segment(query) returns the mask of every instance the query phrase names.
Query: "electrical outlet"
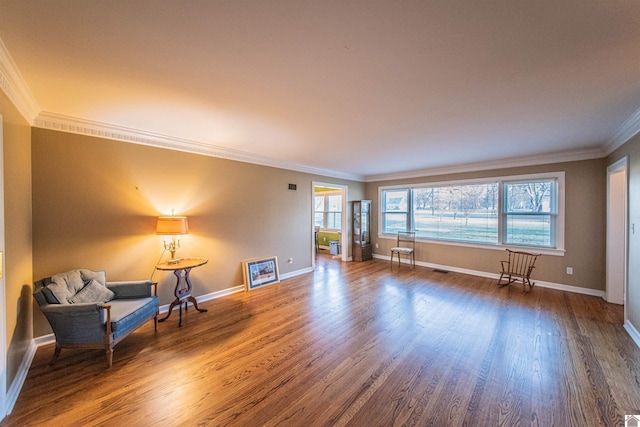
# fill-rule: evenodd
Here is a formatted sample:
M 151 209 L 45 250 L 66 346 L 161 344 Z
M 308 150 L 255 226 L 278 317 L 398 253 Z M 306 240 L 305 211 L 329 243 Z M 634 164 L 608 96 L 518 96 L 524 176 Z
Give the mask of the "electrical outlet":
M 377 249 L 379 248 L 379 244 L 377 242 L 375 245 L 376 250 Z
M 568 275 L 572 275 L 573 273 L 573 269 L 572 267 L 568 267 L 566 268 L 566 272 Z

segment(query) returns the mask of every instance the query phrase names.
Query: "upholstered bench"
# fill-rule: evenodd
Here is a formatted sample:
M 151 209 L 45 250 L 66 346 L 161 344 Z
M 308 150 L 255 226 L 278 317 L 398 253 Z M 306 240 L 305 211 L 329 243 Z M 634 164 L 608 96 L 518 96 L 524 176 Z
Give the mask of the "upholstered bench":
M 52 327 L 56 340 L 56 347 L 51 363 L 55 363 L 62 348 L 105 348 L 109 368 L 112 366 L 114 346 L 144 323 L 153 318 L 156 329 L 159 306 L 155 283 L 148 281 L 116 282 L 106 282 L 106 272 L 83 269 L 76 269 L 34 282 L 34 297 Z

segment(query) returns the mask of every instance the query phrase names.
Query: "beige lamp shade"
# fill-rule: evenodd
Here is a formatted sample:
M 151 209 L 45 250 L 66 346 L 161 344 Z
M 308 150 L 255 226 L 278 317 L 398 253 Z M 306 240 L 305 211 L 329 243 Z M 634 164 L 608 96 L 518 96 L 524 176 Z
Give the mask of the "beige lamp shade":
M 156 229 L 156 235 L 177 235 L 188 234 L 188 224 L 187 217 L 181 216 L 172 216 L 168 217 L 158 217 Z

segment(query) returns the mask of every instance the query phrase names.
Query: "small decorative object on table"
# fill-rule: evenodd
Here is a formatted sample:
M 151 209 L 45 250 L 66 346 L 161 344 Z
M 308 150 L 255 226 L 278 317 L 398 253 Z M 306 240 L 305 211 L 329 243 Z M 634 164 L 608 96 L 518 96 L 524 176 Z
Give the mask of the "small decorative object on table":
M 248 260 L 242 262 L 244 280 L 247 291 L 263 286 L 280 282 L 277 258 L 278 257 L 274 256 L 273 257 L 263 258 L 259 258 Z

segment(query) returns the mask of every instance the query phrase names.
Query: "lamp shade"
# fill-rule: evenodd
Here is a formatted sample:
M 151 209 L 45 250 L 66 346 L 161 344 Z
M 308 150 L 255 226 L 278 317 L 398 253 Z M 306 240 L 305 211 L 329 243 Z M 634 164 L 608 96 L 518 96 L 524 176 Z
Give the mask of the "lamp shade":
M 187 217 L 181 216 L 172 216 L 168 217 L 158 217 L 156 229 L 156 235 L 177 235 L 188 234 L 188 224 Z

